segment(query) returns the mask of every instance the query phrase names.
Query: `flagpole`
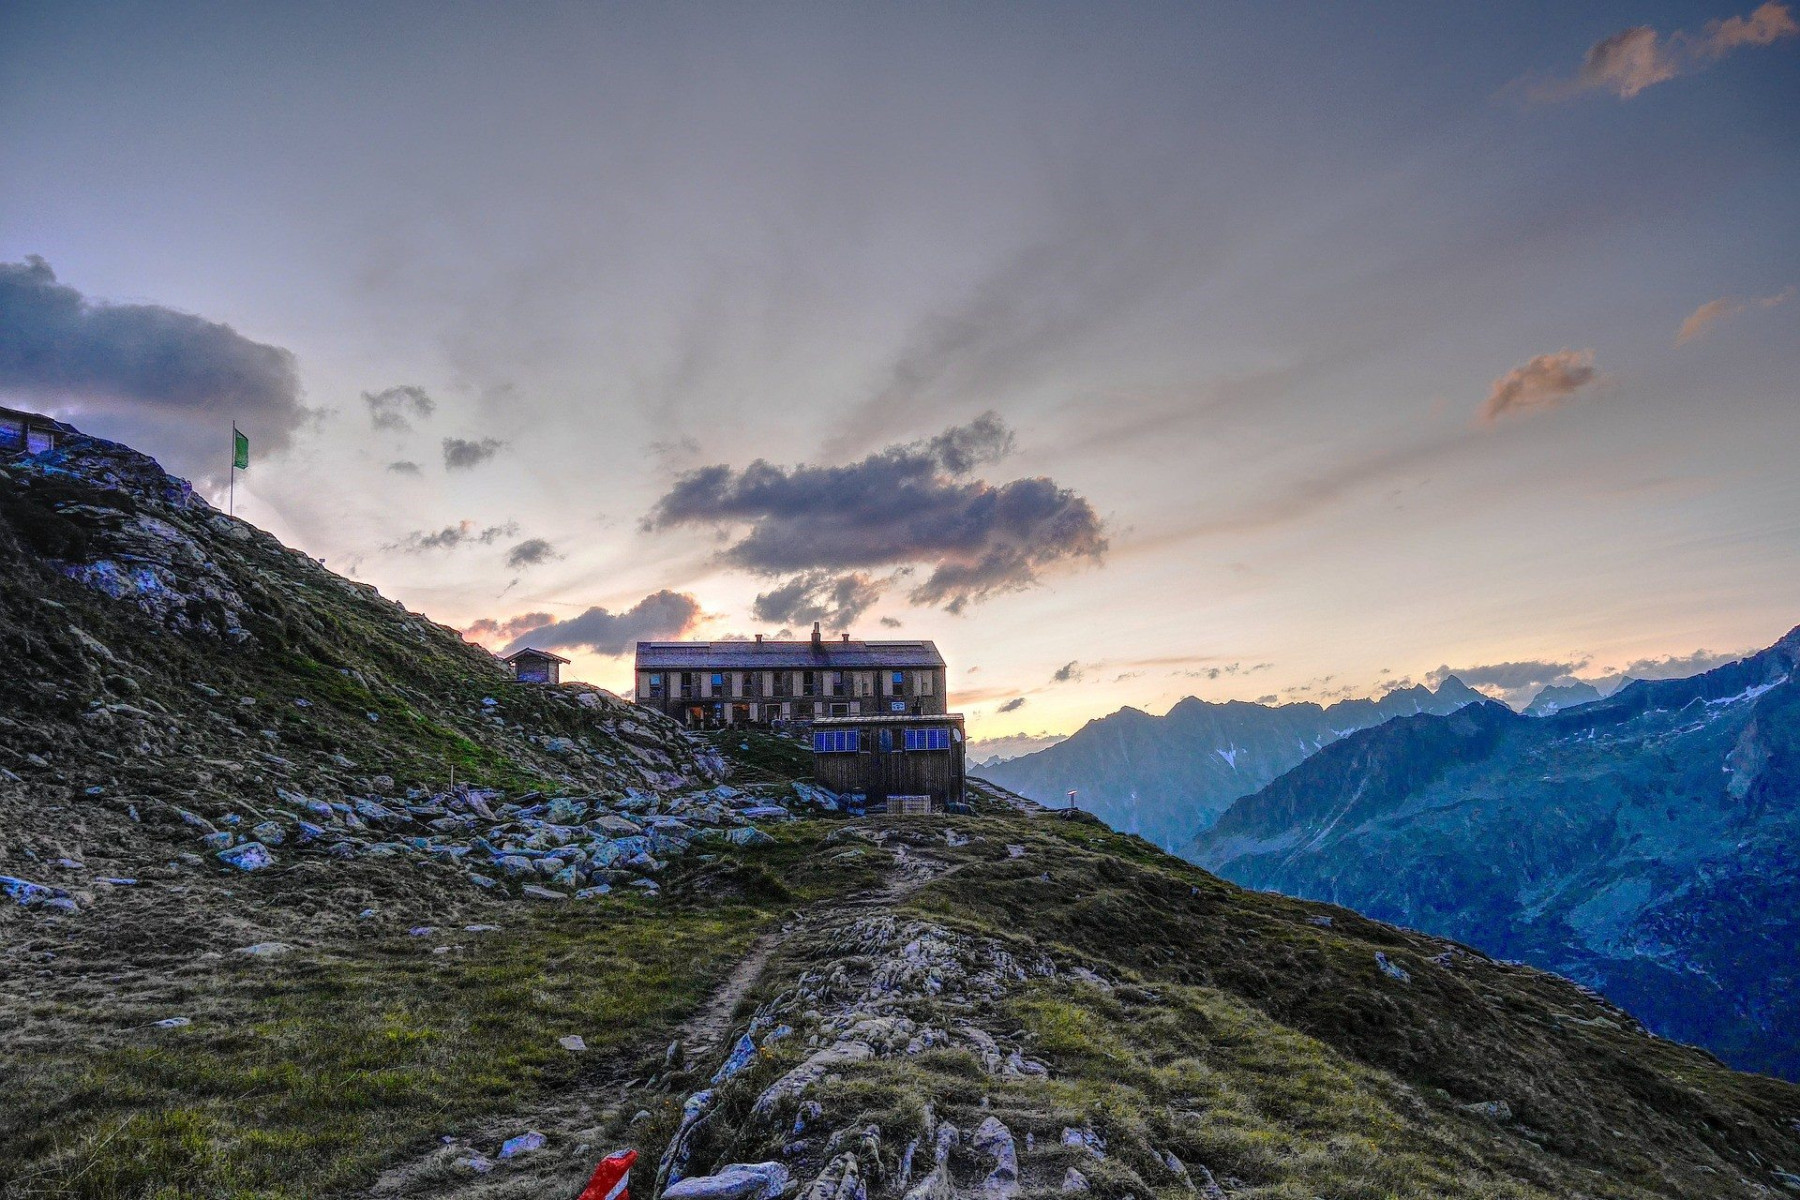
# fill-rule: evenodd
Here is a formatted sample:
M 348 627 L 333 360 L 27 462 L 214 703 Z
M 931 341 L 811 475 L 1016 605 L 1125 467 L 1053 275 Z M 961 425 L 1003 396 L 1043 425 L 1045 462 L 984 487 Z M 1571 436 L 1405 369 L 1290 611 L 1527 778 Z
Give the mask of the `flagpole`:
M 237 442 L 238 432 L 234 421 L 232 427 L 232 462 L 230 476 L 228 507 L 228 515 L 235 516 L 235 479 L 237 468 Z

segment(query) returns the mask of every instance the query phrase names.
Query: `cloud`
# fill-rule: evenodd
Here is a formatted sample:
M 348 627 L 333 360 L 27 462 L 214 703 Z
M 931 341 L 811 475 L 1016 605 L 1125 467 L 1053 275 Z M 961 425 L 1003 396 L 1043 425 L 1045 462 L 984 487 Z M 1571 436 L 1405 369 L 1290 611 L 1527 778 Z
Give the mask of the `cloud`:
M 1590 661 L 1584 658 L 1572 661 L 1527 660 L 1460 667 L 1441 666 L 1425 675 L 1424 682 L 1435 690 L 1453 675 L 1471 688 L 1494 695 L 1514 708 L 1522 708 L 1545 686 L 1553 683 L 1564 684 L 1575 682 L 1575 673 Z
M 496 439 L 486 438 L 474 441 L 457 438 L 444 438 L 442 442 L 443 459 L 447 470 L 470 469 L 493 458 L 507 444 Z
M 1735 50 L 1745 47 L 1763 46 L 1800 33 L 1800 25 L 1786 4 L 1767 2 L 1746 16 L 1709 21 L 1698 35 L 1679 30 L 1664 38 L 1651 26 L 1636 26 L 1615 33 L 1590 46 L 1576 75 L 1571 79 L 1523 80 L 1515 82 L 1530 100 L 1549 102 L 1568 100 L 1589 91 L 1604 91 L 1626 100 L 1653 86 L 1703 69 Z
M 1082 678 L 1084 671 L 1078 661 L 1071 661 L 1055 671 L 1052 676 L 1052 682 L 1061 683 L 1078 680 Z
M 997 708 L 997 713 L 1005 714 L 1017 711 L 1023 708 L 1027 702 L 1026 697 L 1018 696 L 1006 701 Z
M 772 591 L 757 595 L 753 603 L 753 615 L 760 621 L 775 624 L 808 624 L 816 620 L 832 631 L 844 630 L 871 607 L 881 596 L 882 586 L 867 574 L 858 572 L 836 575 L 829 571 L 819 570 L 796 575 Z
M 508 551 L 505 560 L 508 567 L 518 569 L 538 565 L 559 558 L 550 542 L 541 538 L 532 538 L 517 544 Z
M 1540 355 L 1494 380 L 1480 415 L 1482 421 L 1491 423 L 1511 413 L 1553 407 L 1566 401 L 1597 378 L 1593 351 L 1564 349 L 1551 354 Z
M 1745 311 L 1752 307 L 1765 309 L 1774 307 L 1793 298 L 1796 293 L 1795 288 L 1791 286 L 1774 295 L 1746 300 L 1733 297 L 1722 297 L 1701 305 L 1682 322 L 1674 340 L 1674 345 L 1679 346 L 1700 336 L 1715 323 Z
M 1221 666 L 1215 666 L 1178 671 L 1179 675 L 1216 681 L 1223 676 L 1248 675 L 1272 668 L 1273 664 L 1266 662 L 1246 666 L 1240 662 L 1234 662 Z
M 289 350 L 248 340 L 229 326 L 163 306 L 93 302 L 57 279 L 46 260 L 32 255 L 20 263 L 0 263 L 0 394 L 73 416 L 99 414 L 119 432 L 162 455 L 172 468 L 192 478 L 217 481 L 227 472 L 228 426 L 235 420 L 258 452 L 285 450 L 312 413 L 301 405 L 297 366 Z
M 1066 740 L 1067 735 L 1045 732 L 1016 734 L 995 738 L 972 739 L 968 745 L 968 753 L 971 760 L 977 763 L 1016 757 L 1043 749 Z
M 502 653 L 510 653 L 527 646 L 548 650 L 564 649 L 587 650 L 600 655 L 617 656 L 629 652 L 637 641 L 681 637 L 692 629 L 701 615 L 700 606 L 692 595 L 663 590 L 645 597 L 630 609 L 615 614 L 602 607 L 592 607 L 576 617 L 540 626 L 515 638 L 504 647 Z
M 1435 689 L 1452 675 L 1474 688 L 1490 687 L 1508 691 L 1539 686 L 1571 677 L 1589 661 L 1588 660 L 1558 662 L 1538 660 L 1499 663 L 1456 668 L 1441 666 L 1427 675 L 1426 679 Z
M 479 528 L 471 521 L 465 520 L 435 531 L 412 531 L 385 548 L 406 553 L 419 553 L 443 549 L 452 549 L 465 545 L 491 545 L 498 540 L 518 534 L 518 526 L 514 522 Z
M 896 618 L 888 616 L 884 616 L 879 619 L 879 624 L 884 627 L 897 629 L 902 627 L 903 623 Z
M 760 459 L 739 471 L 722 464 L 682 474 L 642 523 L 647 532 L 685 525 L 749 526 L 721 555 L 724 562 L 764 574 L 926 564 L 932 572 L 907 595 L 914 605 L 941 605 L 953 613 L 992 595 L 1036 585 L 1047 568 L 1101 559 L 1108 545 L 1100 518 L 1086 499 L 1042 476 L 997 485 L 969 476 L 977 465 L 997 460 L 1011 445 L 1011 436 L 996 416 L 986 415 L 925 441 L 892 445 L 848 465 L 779 467 Z
M 1683 678 L 1702 673 L 1745 657 L 1745 652 L 1715 653 L 1699 649 L 1687 655 L 1670 655 L 1657 658 L 1640 658 L 1629 663 L 1618 672 L 1621 676 L 1638 679 Z
M 486 618 L 478 619 L 462 631 L 466 637 L 472 637 L 483 640 L 496 639 L 511 640 L 531 631 L 552 624 L 555 619 L 550 613 L 535 612 L 524 614 L 502 621 Z
M 390 472 L 398 474 L 417 476 L 421 474 L 421 469 L 418 463 L 410 461 L 403 460 L 389 463 L 386 469 Z
M 401 385 L 388 388 L 376 393 L 362 392 L 362 399 L 368 407 L 373 428 L 408 432 L 411 428 L 411 418 L 428 418 L 435 410 L 435 403 L 422 387 L 411 385 Z

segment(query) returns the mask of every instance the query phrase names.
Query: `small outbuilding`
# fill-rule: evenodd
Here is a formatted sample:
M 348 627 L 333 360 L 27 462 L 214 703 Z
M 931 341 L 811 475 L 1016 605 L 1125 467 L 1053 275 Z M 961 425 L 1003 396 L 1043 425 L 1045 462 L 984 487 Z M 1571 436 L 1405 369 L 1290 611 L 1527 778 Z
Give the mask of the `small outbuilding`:
M 74 431 L 70 427 L 43 415 L 22 410 L 0 407 L 0 457 L 40 454 L 53 449 L 61 437 Z
M 567 664 L 570 660 L 548 652 L 531 648 L 525 648 L 505 657 L 503 661 L 510 664 L 518 681 L 548 684 L 560 684 L 560 667 Z
M 813 721 L 814 775 L 819 784 L 846 798 L 853 809 L 859 807 L 867 814 L 917 814 L 966 811 L 964 718 L 959 712 L 933 715 L 894 715 L 821 718 Z

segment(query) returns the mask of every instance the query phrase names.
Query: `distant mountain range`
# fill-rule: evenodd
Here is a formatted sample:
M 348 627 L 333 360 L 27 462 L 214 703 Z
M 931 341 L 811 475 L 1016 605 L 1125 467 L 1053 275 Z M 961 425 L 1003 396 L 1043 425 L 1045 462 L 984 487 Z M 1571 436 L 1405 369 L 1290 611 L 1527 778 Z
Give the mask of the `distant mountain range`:
M 1260 789 L 1324 747 L 1349 734 L 1399 716 L 1450 712 L 1487 699 L 1452 675 L 1435 691 L 1423 685 L 1394 689 L 1378 699 L 1347 700 L 1324 707 L 1311 702 L 1272 706 L 1236 701 L 1214 703 L 1188 697 L 1160 718 L 1129 707 L 1092 721 L 1065 740 L 1040 751 L 980 768 L 980 776 L 1045 804 L 1062 805 L 1070 789 L 1078 791 L 1077 803 L 1122 831 L 1136 833 L 1168 849 L 1178 850 L 1234 801 Z
M 1800 628 L 1767 650 L 1688 679 L 1633 682 L 1610 696 L 1533 718 L 1494 703 L 1396 720 L 1339 740 L 1229 809 L 1185 848 L 1185 855 L 1237 883 L 1332 902 L 1571 976 L 1599 990 L 1662 1034 L 1705 1046 L 1738 1067 L 1800 1079 Z
M 1568 684 L 1550 684 L 1540 690 L 1523 711 L 1532 716 L 1543 716 L 1603 699 L 1608 694 L 1591 683 L 1579 680 Z M 1625 684 L 1632 682 L 1626 679 Z

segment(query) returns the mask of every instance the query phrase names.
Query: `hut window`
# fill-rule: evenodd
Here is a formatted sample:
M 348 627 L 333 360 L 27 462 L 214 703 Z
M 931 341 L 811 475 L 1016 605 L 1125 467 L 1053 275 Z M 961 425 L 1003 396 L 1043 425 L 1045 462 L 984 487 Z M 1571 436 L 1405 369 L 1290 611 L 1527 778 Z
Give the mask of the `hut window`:
M 855 753 L 858 749 L 858 730 L 814 731 L 814 748 L 816 753 Z
M 933 727 L 921 729 L 907 729 L 905 738 L 906 749 L 910 751 L 919 750 L 949 750 L 951 743 L 950 732 L 947 728 Z
M 27 452 L 34 455 L 46 452 L 52 449 L 54 445 L 54 434 L 47 430 L 28 428 L 26 432 Z

